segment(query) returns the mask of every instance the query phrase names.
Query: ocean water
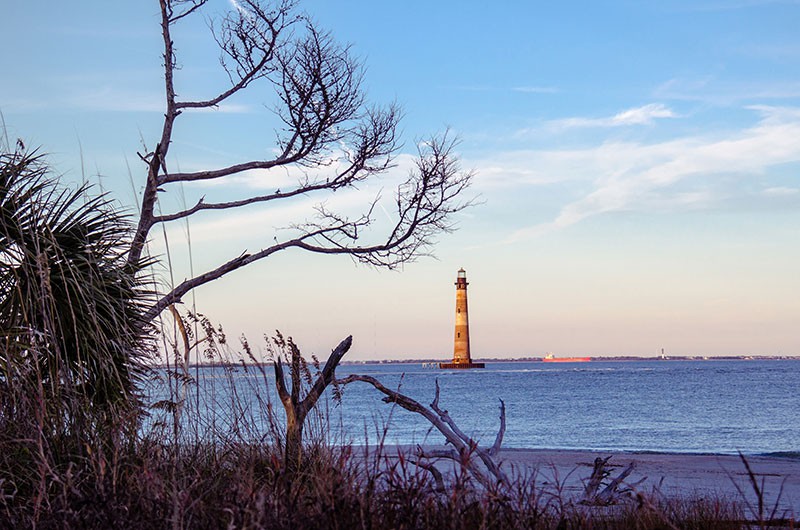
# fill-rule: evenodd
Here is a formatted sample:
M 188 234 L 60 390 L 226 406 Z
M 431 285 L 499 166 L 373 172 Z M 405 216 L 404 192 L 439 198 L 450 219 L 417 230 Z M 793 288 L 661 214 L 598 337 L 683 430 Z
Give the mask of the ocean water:
M 594 361 L 590 363 L 489 362 L 484 370 L 443 370 L 424 368 L 419 364 L 370 364 L 341 366 L 337 371 L 338 378 L 353 373 L 370 375 L 427 406 L 433 400 L 436 380 L 440 386 L 440 407 L 447 410 L 462 430 L 483 444 L 492 445 L 499 425 L 499 399 L 505 401 L 507 426 L 503 447 L 514 448 L 580 449 L 730 454 L 739 451 L 748 454 L 800 452 L 800 361 Z M 442 443 L 444 438 L 420 416 L 381 401 L 382 395 L 368 384 L 358 382 L 344 387 L 341 399 L 334 399 L 329 391 L 319 405 L 327 414 L 328 427 L 336 440 L 358 444 L 375 442 L 383 436 L 389 444 Z M 187 413 L 204 417 L 203 424 L 218 429 L 238 429 L 245 415 L 266 429 L 265 405 L 269 400 L 279 415 L 283 412 L 276 396 L 271 366 L 263 372 L 240 367 L 226 371 L 219 368 L 201 368 L 193 372 L 199 383 L 190 388 Z

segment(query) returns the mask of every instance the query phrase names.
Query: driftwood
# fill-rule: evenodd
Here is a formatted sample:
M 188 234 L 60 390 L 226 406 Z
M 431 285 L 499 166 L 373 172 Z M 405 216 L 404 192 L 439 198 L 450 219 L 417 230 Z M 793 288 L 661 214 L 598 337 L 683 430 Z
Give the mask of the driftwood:
M 427 451 L 418 446 L 417 451 L 417 465 L 430 471 L 439 485 L 441 480 L 440 474 L 435 473 L 422 461 L 440 458 L 445 458 L 457 462 L 482 484 L 488 487 L 498 483 L 509 484 L 508 478 L 495 459 L 500 449 L 505 430 L 505 403 L 500 399 L 500 427 L 493 445 L 488 449 L 479 447 L 478 443 L 459 429 L 447 410 L 442 410 L 439 406 L 440 391 L 437 379 L 435 389 L 435 397 L 429 409 L 410 397 L 388 388 L 375 378 L 364 375 L 352 375 L 336 381 L 337 385 L 346 385 L 356 381 L 368 383 L 386 396 L 382 400 L 387 403 L 394 403 L 407 410 L 421 415 L 445 437 L 446 441 L 453 449 Z M 476 455 L 491 476 L 487 476 L 475 460 Z
M 634 484 L 629 485 L 625 483 L 625 479 L 632 473 L 635 467 L 635 463 L 631 462 L 619 475 L 608 482 L 605 481 L 611 476 L 611 472 L 607 468 L 608 462 L 611 458 L 611 455 L 605 458 L 597 457 L 594 462 L 592 473 L 585 486 L 583 499 L 579 502 L 582 504 L 596 506 L 605 506 L 618 503 L 622 497 L 627 496 L 633 491 L 633 487 L 639 484 L 645 480 L 644 478 Z
M 439 493 L 445 493 L 447 490 L 442 472 L 432 463 L 431 463 L 429 458 L 422 457 L 410 460 L 416 466 L 429 472 L 433 478 L 436 486 L 435 491 Z

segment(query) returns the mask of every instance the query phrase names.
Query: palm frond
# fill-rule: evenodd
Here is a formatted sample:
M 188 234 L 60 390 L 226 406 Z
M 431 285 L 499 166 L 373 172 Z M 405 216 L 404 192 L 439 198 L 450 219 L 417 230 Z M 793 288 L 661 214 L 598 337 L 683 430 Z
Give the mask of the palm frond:
M 142 271 L 146 263 L 129 264 L 126 251 L 131 237 L 131 223 L 105 195 L 92 196 L 90 187 L 82 186 L 72 190 L 65 188 L 50 172 L 42 156 L 35 152 L 15 152 L 0 153 L 0 341 L 0 381 L 9 386 L 25 379 L 21 374 L 36 374 L 43 386 L 54 392 L 72 392 L 89 399 L 92 405 L 102 407 L 135 406 L 137 384 L 146 371 L 151 348 L 151 330 L 143 315 L 152 302 L 152 295 L 143 280 Z

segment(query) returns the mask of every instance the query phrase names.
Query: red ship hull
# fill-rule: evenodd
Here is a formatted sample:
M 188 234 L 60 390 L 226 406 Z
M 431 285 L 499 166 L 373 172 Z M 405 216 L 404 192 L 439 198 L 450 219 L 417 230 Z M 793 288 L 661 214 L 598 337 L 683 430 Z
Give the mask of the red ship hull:
M 592 358 L 588 357 L 567 357 L 563 358 L 544 358 L 542 362 L 590 362 Z

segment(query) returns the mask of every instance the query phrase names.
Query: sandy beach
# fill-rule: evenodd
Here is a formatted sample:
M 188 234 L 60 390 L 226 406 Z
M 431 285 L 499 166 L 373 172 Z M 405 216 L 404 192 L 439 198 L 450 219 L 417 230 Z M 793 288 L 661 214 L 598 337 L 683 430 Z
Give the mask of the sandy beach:
M 608 463 L 613 477 L 632 463 L 636 464 L 634 470 L 625 482 L 631 484 L 641 481 L 634 490 L 644 493 L 657 491 L 667 497 L 710 498 L 744 500 L 757 509 L 758 501 L 743 463 L 738 455 L 730 455 L 596 451 L 532 449 L 502 449 L 498 457 L 506 469 L 514 468 L 522 472 L 535 472 L 539 484 L 545 489 L 553 490 L 558 485 L 566 495 L 580 497 L 585 482 L 591 474 L 595 458 L 612 456 Z M 796 516 L 800 513 L 800 457 L 793 455 L 781 456 L 745 456 L 760 486 L 763 480 L 763 497 L 768 514 L 778 502 L 779 509 L 775 515 Z M 387 455 L 400 448 L 387 449 Z
M 615 475 L 633 462 L 636 468 L 627 481 L 631 483 L 646 479 L 636 489 L 647 493 L 655 487 L 666 496 L 709 496 L 742 499 L 739 488 L 747 500 L 755 505 L 757 500 L 745 467 L 738 455 L 673 454 L 649 453 L 627 453 L 555 450 L 504 449 L 499 456 L 506 466 L 516 466 L 522 469 L 536 469 L 542 483 L 563 483 L 568 491 L 581 492 L 583 480 L 590 476 L 594 458 L 612 456 L 609 462 Z M 759 483 L 763 482 L 765 504 L 771 509 L 780 496 L 780 508 L 800 515 L 800 458 L 793 456 L 746 456 L 747 460 Z

